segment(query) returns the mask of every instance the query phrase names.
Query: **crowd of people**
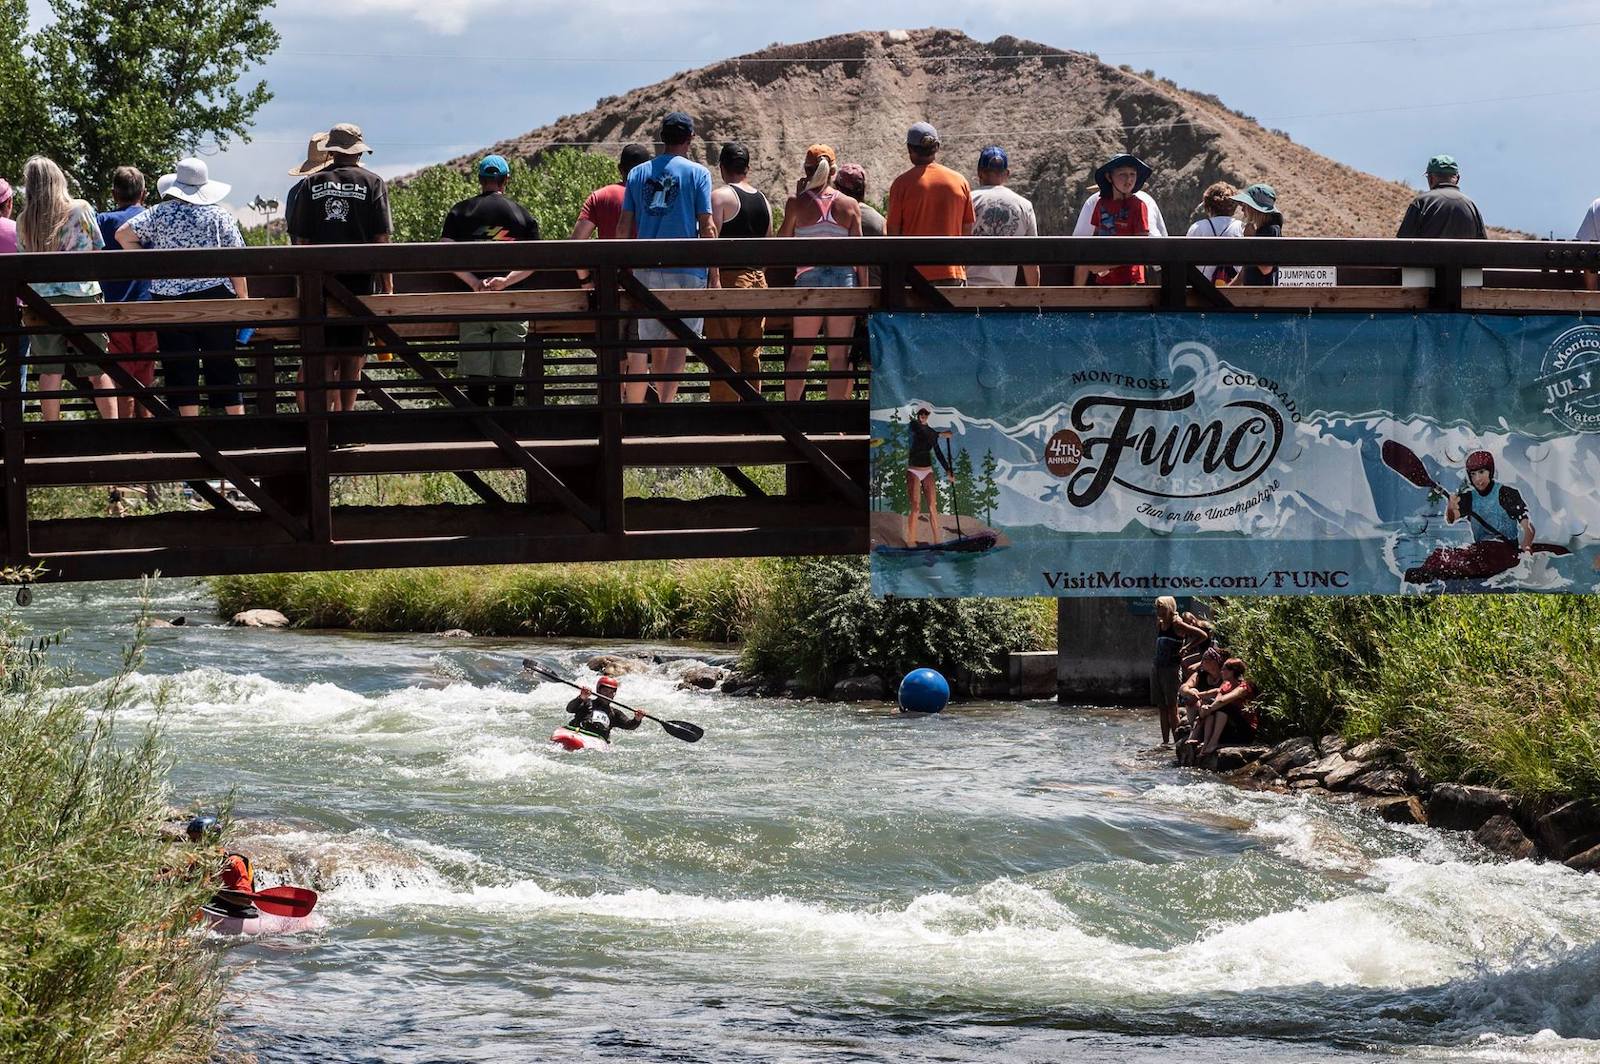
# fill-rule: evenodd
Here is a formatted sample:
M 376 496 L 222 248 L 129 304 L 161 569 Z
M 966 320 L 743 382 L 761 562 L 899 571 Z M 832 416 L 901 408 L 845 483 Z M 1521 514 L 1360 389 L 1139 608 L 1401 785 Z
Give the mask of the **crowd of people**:
M 906 133 L 907 168 L 889 183 L 886 216 L 867 201 L 868 174 L 824 143 L 809 146 L 775 232 L 772 204 L 748 179 L 752 153 L 742 142 L 724 143 L 718 156 L 719 183 L 692 157 L 696 126 L 690 115 L 673 111 L 660 123 L 660 153 L 632 143 L 620 153 L 617 181 L 594 191 L 585 202 L 570 239 L 625 239 L 907 236 L 1033 236 L 1039 232 L 1033 203 L 1010 187 L 1009 153 L 998 144 L 982 148 L 975 163 L 976 185 L 940 161 L 942 142 L 933 124 L 917 121 Z M 13 222 L 13 187 L 0 178 L 0 252 L 243 247 L 241 227 L 224 205 L 231 186 L 211 178 L 204 160 L 185 157 L 155 185 L 160 202 L 146 206 L 146 176 L 130 166 L 116 170 L 107 211 L 70 196 L 68 178 L 52 160 L 35 156 L 23 168 L 21 209 Z M 287 229 L 292 244 L 386 243 L 393 233 L 386 182 L 363 164 L 370 149 L 359 127 L 345 122 L 313 136 L 284 203 Z M 228 325 L 176 324 L 160 328 L 83 334 L 142 385 L 153 385 L 158 367 L 180 413 L 244 411 L 236 349 L 244 331 Z M 765 321 L 750 314 L 631 323 L 623 400 L 673 402 L 687 359 L 685 327 L 746 380 L 759 372 Z M 1153 168 L 1125 152 L 1100 165 L 1072 232 L 1076 236 L 1167 236 L 1167 223 L 1147 190 Z M 826 351 L 828 399 L 848 398 L 863 344 L 859 320 L 853 313 L 796 314 L 785 364 L 784 398 L 802 399 L 818 342 Z M 457 352 L 470 399 L 481 405 L 510 405 L 521 373 L 528 322 L 490 320 L 461 323 Z M 481 192 L 449 210 L 440 241 L 538 240 L 540 222 L 505 193 L 512 166 L 501 155 L 488 155 L 476 166 Z M 1188 237 L 1274 237 L 1284 234 L 1285 209 L 1272 185 L 1217 182 L 1206 189 Z M 68 281 L 35 283 L 34 291 L 52 304 L 246 298 L 243 276 L 118 282 Z M 1460 167 L 1441 154 L 1426 164 L 1427 190 L 1416 197 L 1398 227 L 1398 237 L 1486 237 L 1479 210 L 1459 187 Z M 31 340 L 39 391 L 56 392 L 69 371 L 94 392 L 98 414 L 105 419 L 148 415 L 130 396 L 114 397 L 115 377 L 65 335 L 39 332 Z M 354 410 L 370 340 L 365 326 L 329 324 L 325 331 L 330 411 Z M 632 271 L 649 290 L 767 288 L 766 272 L 755 264 L 720 268 L 670 266 Z M 934 286 L 1039 284 L 1040 266 L 948 265 L 915 267 Z M 852 288 L 878 284 L 877 268 L 819 265 L 796 270 L 796 288 Z M 1272 264 L 1220 264 L 1203 270 L 1212 283 L 1271 287 L 1279 274 Z M 1145 266 L 1075 267 L 1076 285 L 1146 284 Z M 355 272 L 332 278 L 356 296 L 393 292 L 393 275 Z M 462 270 L 455 275 L 473 291 L 496 292 L 526 280 L 531 270 L 489 277 Z M 711 401 L 737 401 L 740 390 L 726 377 L 713 375 Z M 1579 239 L 1600 239 L 1599 200 L 1579 229 Z M 40 397 L 45 420 L 60 418 L 60 399 Z
M 1178 764 L 1193 765 L 1215 753 L 1223 745 L 1248 744 L 1253 740 L 1260 725 L 1259 709 L 1253 704 L 1259 690 L 1247 676 L 1245 662 L 1219 645 L 1212 623 L 1190 612 L 1180 612 L 1176 598 L 1164 595 L 1155 600 L 1156 637 L 1152 674 L 1152 699 L 1157 707 L 1163 746 L 1175 743 Z

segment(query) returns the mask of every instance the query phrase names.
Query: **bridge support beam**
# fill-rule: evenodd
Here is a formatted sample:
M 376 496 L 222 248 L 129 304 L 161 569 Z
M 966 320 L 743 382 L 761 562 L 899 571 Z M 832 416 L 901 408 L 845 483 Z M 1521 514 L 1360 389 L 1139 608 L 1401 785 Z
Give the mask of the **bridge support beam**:
M 1057 679 L 1058 701 L 1064 704 L 1149 704 L 1154 621 L 1148 600 L 1106 597 L 1058 599 L 1058 634 Z

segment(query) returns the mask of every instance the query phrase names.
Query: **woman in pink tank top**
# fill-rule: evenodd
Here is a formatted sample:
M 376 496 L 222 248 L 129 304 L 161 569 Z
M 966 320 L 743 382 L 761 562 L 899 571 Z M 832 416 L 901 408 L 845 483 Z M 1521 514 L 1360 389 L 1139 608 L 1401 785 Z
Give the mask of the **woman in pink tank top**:
M 779 236 L 830 238 L 862 235 L 859 206 L 855 200 L 832 187 L 832 178 L 836 168 L 836 156 L 831 146 L 811 145 L 806 154 L 805 175 L 796 194 L 787 200 Z M 785 381 L 785 400 L 798 401 L 804 398 L 805 379 L 799 375 L 807 370 L 815 353 L 815 339 L 824 332 L 830 341 L 843 339 L 843 343 L 828 343 L 826 348 L 829 370 L 840 375 L 829 379 L 825 388 L 828 399 L 848 399 L 853 381 L 845 374 L 856 315 L 852 314 L 796 315 L 793 320 L 793 342 L 786 360 L 786 372 L 796 375 Z M 868 274 L 864 267 L 824 266 L 799 268 L 796 275 L 795 288 L 841 288 L 866 287 Z

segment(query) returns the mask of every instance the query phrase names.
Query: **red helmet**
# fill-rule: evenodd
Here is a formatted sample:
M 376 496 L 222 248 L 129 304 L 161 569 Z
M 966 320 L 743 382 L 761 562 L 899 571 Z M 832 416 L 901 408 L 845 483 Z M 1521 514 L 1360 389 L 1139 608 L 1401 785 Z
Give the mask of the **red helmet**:
M 1465 466 L 1468 474 L 1480 470 L 1486 470 L 1493 475 L 1495 467 L 1494 459 L 1491 453 L 1485 450 L 1477 450 L 1467 456 Z
M 597 688 L 607 688 L 614 691 L 617 690 L 619 685 L 617 680 L 607 675 L 603 675 L 596 683 Z

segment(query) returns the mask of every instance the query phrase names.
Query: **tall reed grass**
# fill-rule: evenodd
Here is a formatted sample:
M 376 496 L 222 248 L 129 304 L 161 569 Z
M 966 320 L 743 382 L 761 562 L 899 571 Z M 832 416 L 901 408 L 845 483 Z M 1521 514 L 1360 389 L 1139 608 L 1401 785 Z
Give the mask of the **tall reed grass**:
M 1399 598 L 1232 599 L 1218 609 L 1218 620 L 1229 647 L 1245 656 L 1271 707 L 1271 719 L 1280 731 L 1315 735 L 1338 729 L 1353 739 L 1386 737 L 1408 748 L 1430 776 L 1502 786 L 1528 798 L 1600 797 L 1600 605 L 1594 597 L 1521 595 Z

